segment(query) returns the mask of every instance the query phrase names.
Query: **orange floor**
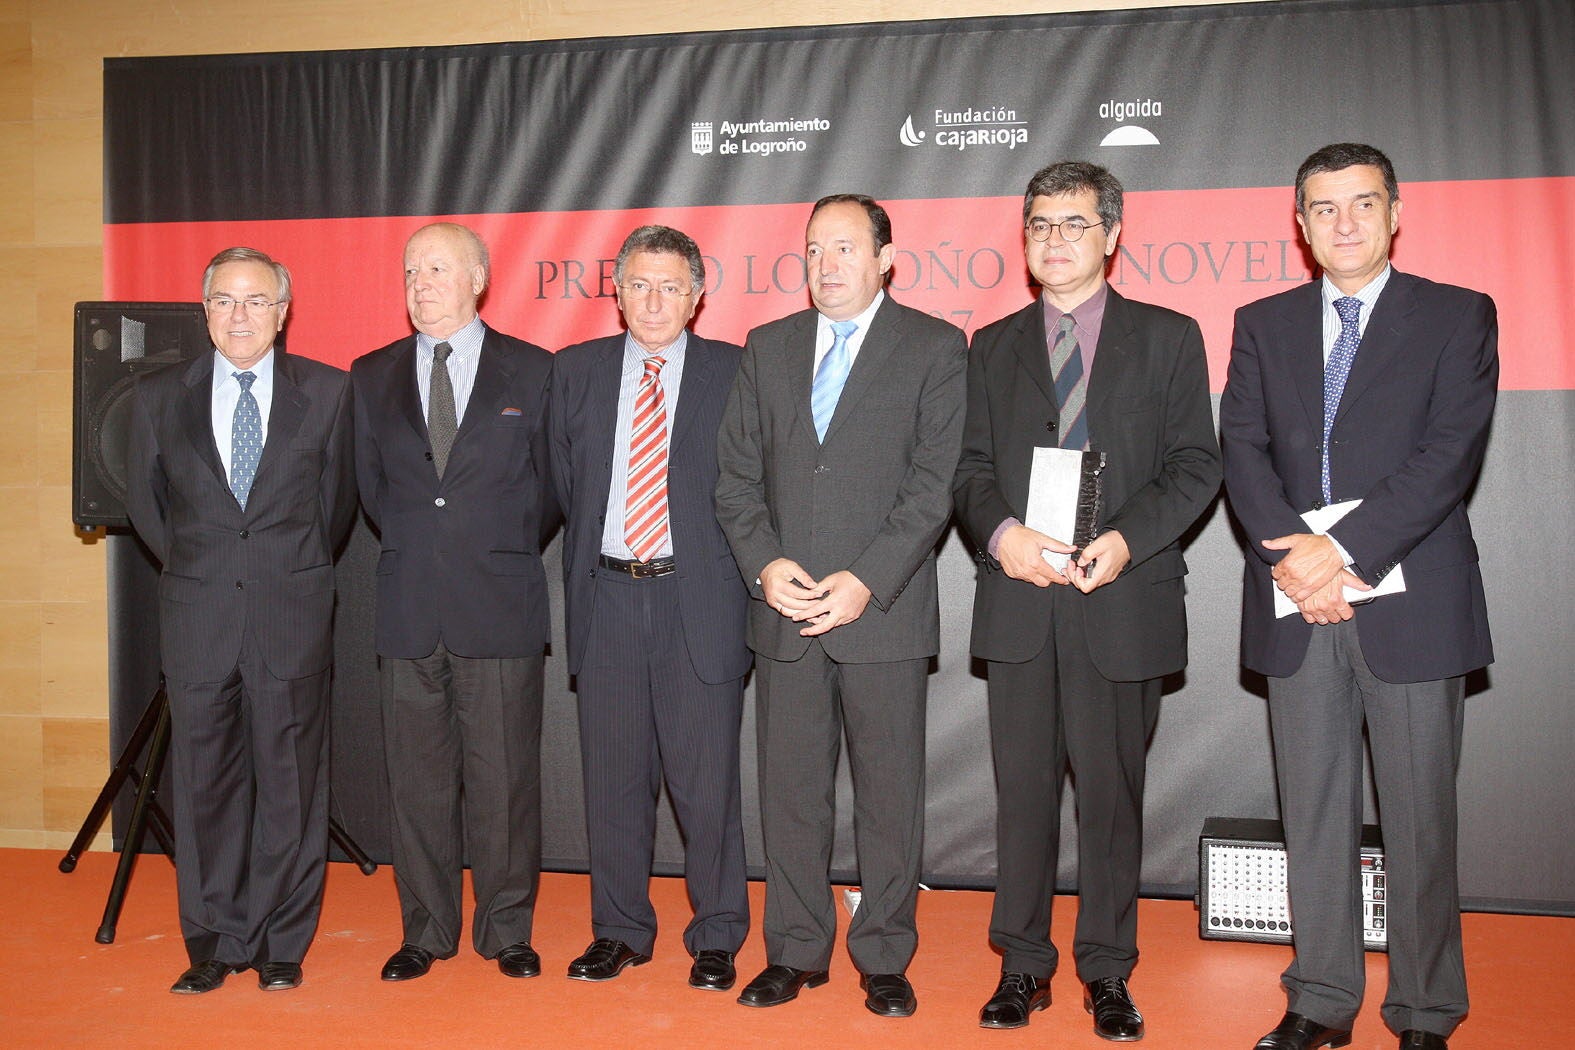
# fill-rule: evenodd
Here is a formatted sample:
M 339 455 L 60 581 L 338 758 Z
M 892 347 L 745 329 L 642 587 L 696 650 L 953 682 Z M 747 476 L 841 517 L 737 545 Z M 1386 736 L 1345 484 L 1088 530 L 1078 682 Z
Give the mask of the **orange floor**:
M 399 941 L 397 902 L 388 869 L 366 878 L 347 865 L 331 865 L 320 933 L 305 963 L 306 983 L 294 992 L 262 993 L 250 974 L 234 975 L 222 989 L 201 997 L 173 997 L 166 988 L 186 964 L 176 925 L 173 868 L 160 856 L 140 860 L 114 945 L 94 941 L 116 857 L 90 853 L 71 876 L 57 872 L 58 852 L 1 849 L 0 1047 L 197 1047 L 248 1048 L 441 1047 L 839 1048 L 1110 1047 L 1092 1034 L 1070 967 L 1054 983 L 1055 1003 L 1026 1029 L 1002 1033 L 977 1028 L 977 1010 L 991 991 L 999 963 L 985 941 L 990 897 L 980 892 L 926 892 L 920 897 L 920 950 L 909 971 L 921 1002 L 915 1018 L 880 1019 L 864 1011 L 854 969 L 841 951 L 833 960 L 831 983 L 781 1007 L 760 1011 L 737 1006 L 732 996 L 690 990 L 680 935 L 687 908 L 678 880 L 654 879 L 653 894 L 664 922 L 655 960 L 603 985 L 568 981 L 562 969 L 588 943 L 588 883 L 582 876 L 544 875 L 534 939 L 547 971 L 535 980 L 510 980 L 468 950 L 411 984 L 384 984 L 376 972 Z M 1284 1009 L 1276 978 L 1290 955 L 1284 947 L 1200 941 L 1195 910 L 1188 902 L 1145 901 L 1140 905 L 1143 960 L 1131 984 L 1149 1027 L 1143 1047 L 1248 1050 Z M 1508 1050 L 1563 1045 L 1574 996 L 1575 923 L 1569 919 L 1467 914 L 1464 923 L 1474 1011 L 1450 1043 L 1454 1050 Z M 1355 1030 L 1354 1049 L 1395 1047 L 1376 1014 L 1386 973 L 1384 956 L 1369 955 L 1369 1000 Z M 765 962 L 758 931 L 739 956 L 745 981 Z M 1058 943 L 1068 944 L 1075 901 L 1059 901 L 1054 924 Z M 750 886 L 757 916 L 764 889 Z

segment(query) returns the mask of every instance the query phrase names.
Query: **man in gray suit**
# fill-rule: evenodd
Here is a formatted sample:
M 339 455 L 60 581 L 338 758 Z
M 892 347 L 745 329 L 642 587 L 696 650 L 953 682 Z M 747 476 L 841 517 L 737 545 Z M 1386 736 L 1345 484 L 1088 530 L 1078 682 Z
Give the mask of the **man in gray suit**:
M 342 370 L 275 350 L 291 298 L 289 272 L 263 252 L 235 247 L 215 255 L 203 277 L 203 295 L 213 353 L 147 374 L 137 383 L 129 429 L 127 509 L 131 522 L 162 565 L 159 592 L 161 659 L 172 722 L 171 765 L 180 917 L 191 965 L 170 990 L 186 995 L 212 991 L 232 972 L 255 966 L 264 990 L 292 989 L 301 983 L 301 963 L 317 925 L 327 852 L 327 724 L 335 590 L 333 556 L 354 518 L 350 387 Z
M 568 518 L 563 555 L 569 671 L 576 677 L 592 893 L 593 944 L 568 967 L 571 978 L 598 982 L 651 958 L 657 922 L 648 894 L 658 797 L 664 778 L 684 835 L 686 880 L 695 913 L 683 938 L 694 960 L 688 983 L 700 989 L 724 991 L 735 983 L 734 955 L 748 933 L 749 915 L 740 798 L 739 741 L 744 677 L 751 663 L 744 637 L 747 591 L 715 516 L 716 434 L 738 365 L 738 346 L 701 338 L 686 330 L 704 293 L 705 267 L 699 248 L 689 236 L 666 226 L 642 226 L 628 235 L 617 256 L 613 277 L 627 331 L 564 349 L 555 357 L 549 428 L 555 484 Z
M 841 739 L 846 738 L 855 793 L 855 830 L 863 897 L 847 936 L 870 1011 L 886 1016 L 912 1015 L 917 1001 L 904 973 L 916 946 L 915 909 L 922 848 L 926 673 L 939 644 L 935 545 L 950 516 L 950 489 L 963 427 L 966 350 L 961 331 L 928 315 L 899 305 L 881 290 L 895 254 L 885 209 L 867 196 L 835 195 L 816 202 L 807 228 L 806 263 L 813 307 L 751 331 L 718 441 L 717 514 L 751 590 L 748 641 L 756 656 L 756 711 L 768 889 L 764 921 L 768 966 L 739 996 L 743 1005 L 773 1007 L 827 981 L 837 918 L 827 878 L 834 826 L 834 775 Z
M 540 861 L 540 740 L 548 617 L 541 544 L 556 520 L 546 449 L 545 399 L 552 358 L 546 350 L 490 329 L 478 316 L 478 301 L 491 277 L 485 245 L 474 232 L 455 223 L 433 223 L 414 232 L 402 257 L 407 306 L 415 333 L 357 359 L 350 370 L 358 414 L 355 457 L 362 505 L 380 533 L 375 629 L 393 824 L 393 852 L 402 912 L 403 942 L 380 971 L 386 982 L 419 978 L 435 960 L 456 955 L 461 931 L 462 866 L 470 862 L 475 902 L 471 946 L 511 978 L 535 977 L 541 962 L 530 942 Z

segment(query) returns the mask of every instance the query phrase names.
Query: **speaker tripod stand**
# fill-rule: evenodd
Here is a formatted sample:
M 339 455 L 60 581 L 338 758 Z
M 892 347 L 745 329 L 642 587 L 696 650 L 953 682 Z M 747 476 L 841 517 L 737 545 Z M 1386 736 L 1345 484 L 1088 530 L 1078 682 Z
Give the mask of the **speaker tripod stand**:
M 123 786 L 129 781 L 136 789 L 133 810 L 95 940 L 102 944 L 113 943 L 133 867 L 147 831 L 151 830 L 161 849 L 174 864 L 174 834 L 171 822 L 156 796 L 168 750 L 170 734 L 170 707 L 162 682 L 149 702 L 70 847 L 57 866 L 61 872 L 70 874 L 98 831 Z M 329 837 L 364 874 L 372 875 L 378 868 L 335 819 L 329 816 Z M 139 773 L 135 763 L 146 746 L 147 752 L 145 768 Z

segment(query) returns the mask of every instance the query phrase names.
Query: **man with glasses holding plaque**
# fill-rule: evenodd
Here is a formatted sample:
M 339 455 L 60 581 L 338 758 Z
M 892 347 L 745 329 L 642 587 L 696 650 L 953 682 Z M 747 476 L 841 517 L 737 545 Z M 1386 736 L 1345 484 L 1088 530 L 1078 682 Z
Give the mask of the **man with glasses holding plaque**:
M 705 266 L 693 239 L 666 226 L 641 226 L 628 236 L 615 259 L 616 298 L 628 331 L 563 349 L 556 357 L 549 415 L 553 475 L 567 518 L 563 556 L 569 672 L 576 677 L 592 895 L 593 943 L 568 968 L 569 978 L 602 982 L 651 959 L 658 924 L 648 893 L 659 791 L 665 780 L 684 838 L 686 880 L 694 914 L 683 936 L 693 960 L 689 985 L 722 992 L 735 982 L 734 956 L 748 932 L 749 917 L 740 797 L 739 740 L 744 679 L 752 661 L 743 637 L 748 593 L 712 508 L 717 474 L 716 435 L 739 362 L 738 346 L 702 338 L 687 330 L 704 293 Z
M 1056 881 L 1062 786 L 1068 763 L 1076 778 L 1080 900 L 1074 946 L 1076 969 L 1097 1035 L 1116 1041 L 1140 1040 L 1145 1026 L 1126 985 L 1137 959 L 1136 903 L 1142 854 L 1142 807 L 1146 749 L 1158 715 L 1162 678 L 1187 662 L 1181 535 L 1209 506 L 1221 482 L 1202 338 L 1197 322 L 1173 311 L 1128 300 L 1109 287 L 1104 276 L 1121 230 L 1123 190 L 1113 174 L 1093 164 L 1062 161 L 1034 174 L 1022 199 L 1026 264 L 1043 291 L 1032 304 L 976 332 L 969 355 L 967 425 L 954 489 L 958 518 L 980 552 L 971 648 L 988 665 L 988 705 L 998 793 L 997 830 L 998 879 L 989 937 L 1003 955 L 1000 983 L 979 1016 L 984 1028 L 1017 1028 L 1048 1004 L 1059 953 L 1048 937 Z M 1104 456 L 1092 538 L 1083 548 L 1025 525 L 1036 449 L 1091 450 Z M 1050 565 L 1050 554 L 1071 555 L 1062 571 Z
M 190 965 L 170 991 L 197 995 L 217 989 L 234 972 L 255 967 L 262 990 L 294 989 L 319 917 L 327 849 L 327 732 L 335 584 L 333 558 L 353 519 L 355 506 L 350 387 L 342 370 L 275 349 L 292 297 L 286 268 L 253 248 L 231 248 L 216 254 L 203 276 L 203 296 L 213 353 L 147 374 L 137 384 L 128 436 L 127 511 L 133 525 L 163 567 L 158 587 L 161 660 L 171 717 L 170 759 L 180 919 Z

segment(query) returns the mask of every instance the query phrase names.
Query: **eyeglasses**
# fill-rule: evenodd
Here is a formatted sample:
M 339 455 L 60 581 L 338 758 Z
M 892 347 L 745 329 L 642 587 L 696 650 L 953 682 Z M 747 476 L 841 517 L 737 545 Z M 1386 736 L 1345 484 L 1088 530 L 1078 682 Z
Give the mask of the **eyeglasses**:
M 1042 218 L 1035 218 L 1026 223 L 1025 227 L 1029 237 L 1036 242 L 1045 242 L 1053 230 L 1060 228 L 1062 240 L 1073 242 L 1080 240 L 1087 229 L 1107 225 L 1103 220 L 1091 223 L 1079 218 L 1071 218 L 1058 223 L 1052 223 Z
M 645 297 L 654 291 L 664 299 L 679 299 L 692 295 L 694 287 L 683 287 L 670 283 L 664 283 L 660 285 L 653 285 L 645 281 L 636 280 L 618 285 L 626 294 L 637 297 Z
M 231 313 L 237 304 L 241 305 L 247 314 L 256 315 L 261 314 L 271 308 L 282 304 L 286 300 L 270 301 L 260 298 L 250 298 L 239 300 L 226 296 L 212 296 L 203 300 L 209 309 L 222 313 Z

